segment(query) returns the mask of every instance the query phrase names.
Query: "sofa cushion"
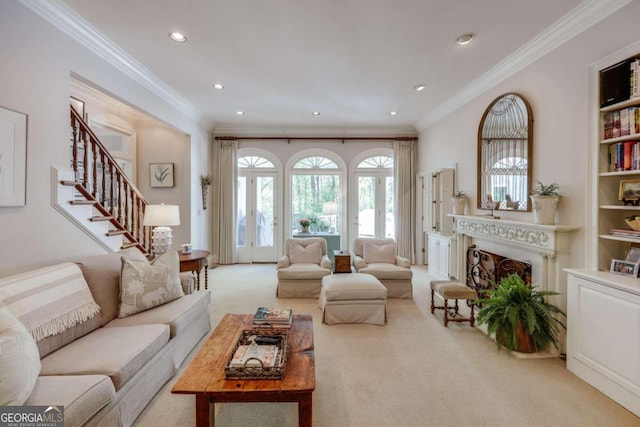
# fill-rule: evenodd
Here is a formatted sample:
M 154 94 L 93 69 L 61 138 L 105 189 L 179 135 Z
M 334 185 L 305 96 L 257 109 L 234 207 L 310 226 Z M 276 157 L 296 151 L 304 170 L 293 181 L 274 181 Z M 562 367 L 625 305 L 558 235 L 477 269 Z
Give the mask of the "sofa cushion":
M 168 250 L 150 264 L 146 261 L 133 260 L 123 257 L 120 284 L 120 303 L 118 313 L 118 318 L 125 317 L 163 304 L 178 298 L 184 295 L 181 284 L 180 275 L 180 266 L 178 253 L 174 250 Z
M 384 263 L 374 263 L 366 265 L 368 266 L 357 271 L 361 273 L 371 274 L 380 280 L 406 280 L 412 278 L 412 271 L 408 268 L 400 267 L 396 265 Z
M 169 327 L 165 324 L 121 327 L 103 327 L 69 344 L 41 360 L 42 366 L 41 375 L 106 375 L 110 377 L 117 391 L 124 385 L 166 345 L 169 339 Z
M 114 400 L 116 395 L 115 389 L 108 376 L 100 375 L 71 375 L 67 376 L 39 376 L 33 391 L 25 403 L 27 405 L 49 406 L 53 403 L 64 407 L 64 420 L 66 426 L 82 426 L 100 410 Z
M 378 245 L 392 244 L 396 241 L 392 238 L 356 238 L 354 241 L 354 247 L 353 251 L 355 255 L 363 257 L 363 247 L 365 243 L 372 243 Z
M 368 242 L 363 245 L 363 257 L 366 263 L 384 263 L 395 264 L 396 244 L 391 244 L 377 245 L 373 243 Z
M 320 242 L 316 242 L 305 246 L 292 239 L 289 243 L 289 255 L 291 264 L 300 263 L 312 263 L 319 264 L 322 257 L 322 247 Z
M 278 279 L 291 280 L 309 280 L 320 279 L 325 276 L 331 274 L 331 270 L 325 268 L 321 268 L 318 264 L 308 263 L 299 263 L 297 264 L 293 264 L 289 267 L 278 270 Z
M 119 301 L 119 287 L 121 268 L 122 263 L 120 258 L 125 257 L 129 259 L 146 260 L 143 254 L 136 248 L 130 248 L 123 251 L 84 258 L 77 261 L 96 302 L 101 308 L 100 313 L 103 325 L 116 318 Z
M 21 405 L 27 400 L 33 389 L 40 372 L 41 364 L 37 346 L 33 338 L 24 325 L 4 308 L 0 308 L 0 405 Z
M 352 274 L 333 274 L 322 279 L 322 291 L 324 294 L 324 300 L 329 301 L 360 300 L 386 300 L 387 294 L 387 288 L 380 283 L 373 275 L 354 273 Z
M 67 344 L 79 338 L 100 327 L 101 327 L 101 316 L 98 314 L 87 320 L 56 335 L 47 337 L 37 342 L 40 357 L 43 358 Z
M 4 305 L 29 331 L 36 341 L 61 333 L 65 330 L 85 321 L 98 314 L 100 309 L 94 300 L 80 269 L 74 263 L 61 263 L 20 274 L 0 280 L 0 304 Z
M 210 292 L 208 291 L 200 291 L 177 299 L 153 309 L 142 312 L 123 318 L 118 318 L 108 323 L 105 327 L 114 327 L 131 326 L 149 324 L 167 324 L 170 328 L 170 337 L 173 338 L 190 325 L 192 321 L 204 311 L 207 311 L 210 300 Z

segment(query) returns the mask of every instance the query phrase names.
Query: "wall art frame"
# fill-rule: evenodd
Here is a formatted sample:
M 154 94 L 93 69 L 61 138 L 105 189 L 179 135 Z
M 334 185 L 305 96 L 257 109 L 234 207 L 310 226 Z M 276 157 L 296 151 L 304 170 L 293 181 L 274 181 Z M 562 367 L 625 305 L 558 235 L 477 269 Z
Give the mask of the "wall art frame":
M 174 179 L 174 163 L 150 163 L 150 186 L 153 188 L 167 188 L 174 187 L 175 184 Z
M 26 173 L 27 135 L 28 115 L 5 107 L 0 107 L 0 207 L 22 207 L 26 206 Z

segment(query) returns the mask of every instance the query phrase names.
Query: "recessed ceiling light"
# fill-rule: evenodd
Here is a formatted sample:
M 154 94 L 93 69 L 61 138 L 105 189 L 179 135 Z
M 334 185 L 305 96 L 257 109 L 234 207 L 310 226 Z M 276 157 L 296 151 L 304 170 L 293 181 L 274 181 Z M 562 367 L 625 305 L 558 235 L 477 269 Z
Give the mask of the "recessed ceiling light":
M 459 45 L 466 45 L 473 41 L 475 37 L 475 34 L 471 33 L 466 34 L 462 35 L 456 39 L 456 43 Z
M 417 91 L 423 91 L 426 87 L 426 85 L 424 84 L 421 84 L 414 86 L 414 89 Z
M 397 112 L 396 111 L 392 111 L 388 113 L 390 114 L 389 115 L 393 116 L 397 115 Z
M 236 114 L 239 115 L 243 115 L 246 114 L 242 111 L 237 111 Z
M 169 37 L 173 40 L 180 43 L 184 43 L 188 40 L 187 39 L 182 33 L 177 32 L 173 32 L 169 34 Z
M 312 115 L 319 116 L 320 114 L 321 113 L 317 111 L 313 111 L 315 112 L 312 112 Z
M 214 84 L 213 83 L 213 87 L 218 90 L 223 90 L 224 88 L 224 86 L 222 84 L 218 83 Z

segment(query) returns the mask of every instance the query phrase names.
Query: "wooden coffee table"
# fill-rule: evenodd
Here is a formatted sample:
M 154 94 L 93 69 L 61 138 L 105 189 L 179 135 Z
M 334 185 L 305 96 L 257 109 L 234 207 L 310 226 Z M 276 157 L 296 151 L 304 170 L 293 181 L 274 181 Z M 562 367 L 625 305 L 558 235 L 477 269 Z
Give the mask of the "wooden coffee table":
M 230 358 L 242 330 L 251 328 L 253 314 L 226 314 L 195 357 L 172 388 L 171 392 L 181 394 L 194 394 L 196 399 L 196 425 L 200 427 L 204 426 L 215 425 L 215 411 L 209 404 L 231 402 L 298 402 L 298 426 L 303 427 L 312 426 L 312 393 L 315 388 L 315 374 L 312 315 L 294 315 L 289 337 L 289 350 L 287 358 L 286 373 L 284 379 L 262 380 L 246 380 L 226 379 L 224 369 L 227 362 Z

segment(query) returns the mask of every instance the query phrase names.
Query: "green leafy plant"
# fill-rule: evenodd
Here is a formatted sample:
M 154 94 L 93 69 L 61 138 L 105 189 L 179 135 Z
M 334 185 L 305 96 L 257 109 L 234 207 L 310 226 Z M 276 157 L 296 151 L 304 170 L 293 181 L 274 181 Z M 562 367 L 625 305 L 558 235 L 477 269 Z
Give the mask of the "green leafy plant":
M 453 198 L 463 198 L 467 197 L 466 193 L 462 191 L 454 191 L 452 195 Z
M 208 175 L 201 175 L 200 177 L 200 181 L 202 186 L 208 186 L 212 184 L 212 180 L 213 180 L 211 176 L 207 174 Z
M 559 189 L 559 185 L 557 183 L 553 183 L 548 185 L 544 185 L 541 181 L 537 181 L 537 186 L 531 191 L 531 195 L 546 196 L 559 196 L 559 193 L 556 191 Z
M 303 227 L 309 227 L 311 223 L 312 222 L 308 219 L 310 218 L 303 217 L 298 220 L 298 223 Z
M 487 296 L 476 301 L 482 305 L 477 318 L 479 324 L 487 324 L 489 336 L 494 335 L 499 349 L 502 345 L 509 350 L 516 350 L 519 346 L 518 333 L 519 328 L 523 329 L 532 339 L 536 349 L 543 349 L 550 343 L 558 349 L 558 342 L 557 335 L 561 328 L 567 328 L 557 317 L 566 315 L 561 309 L 546 301 L 546 297 L 559 294 L 553 291 L 537 291 L 534 286 L 527 285 L 522 278 L 516 274 L 512 274 L 502 279 L 494 288 L 486 291 Z

